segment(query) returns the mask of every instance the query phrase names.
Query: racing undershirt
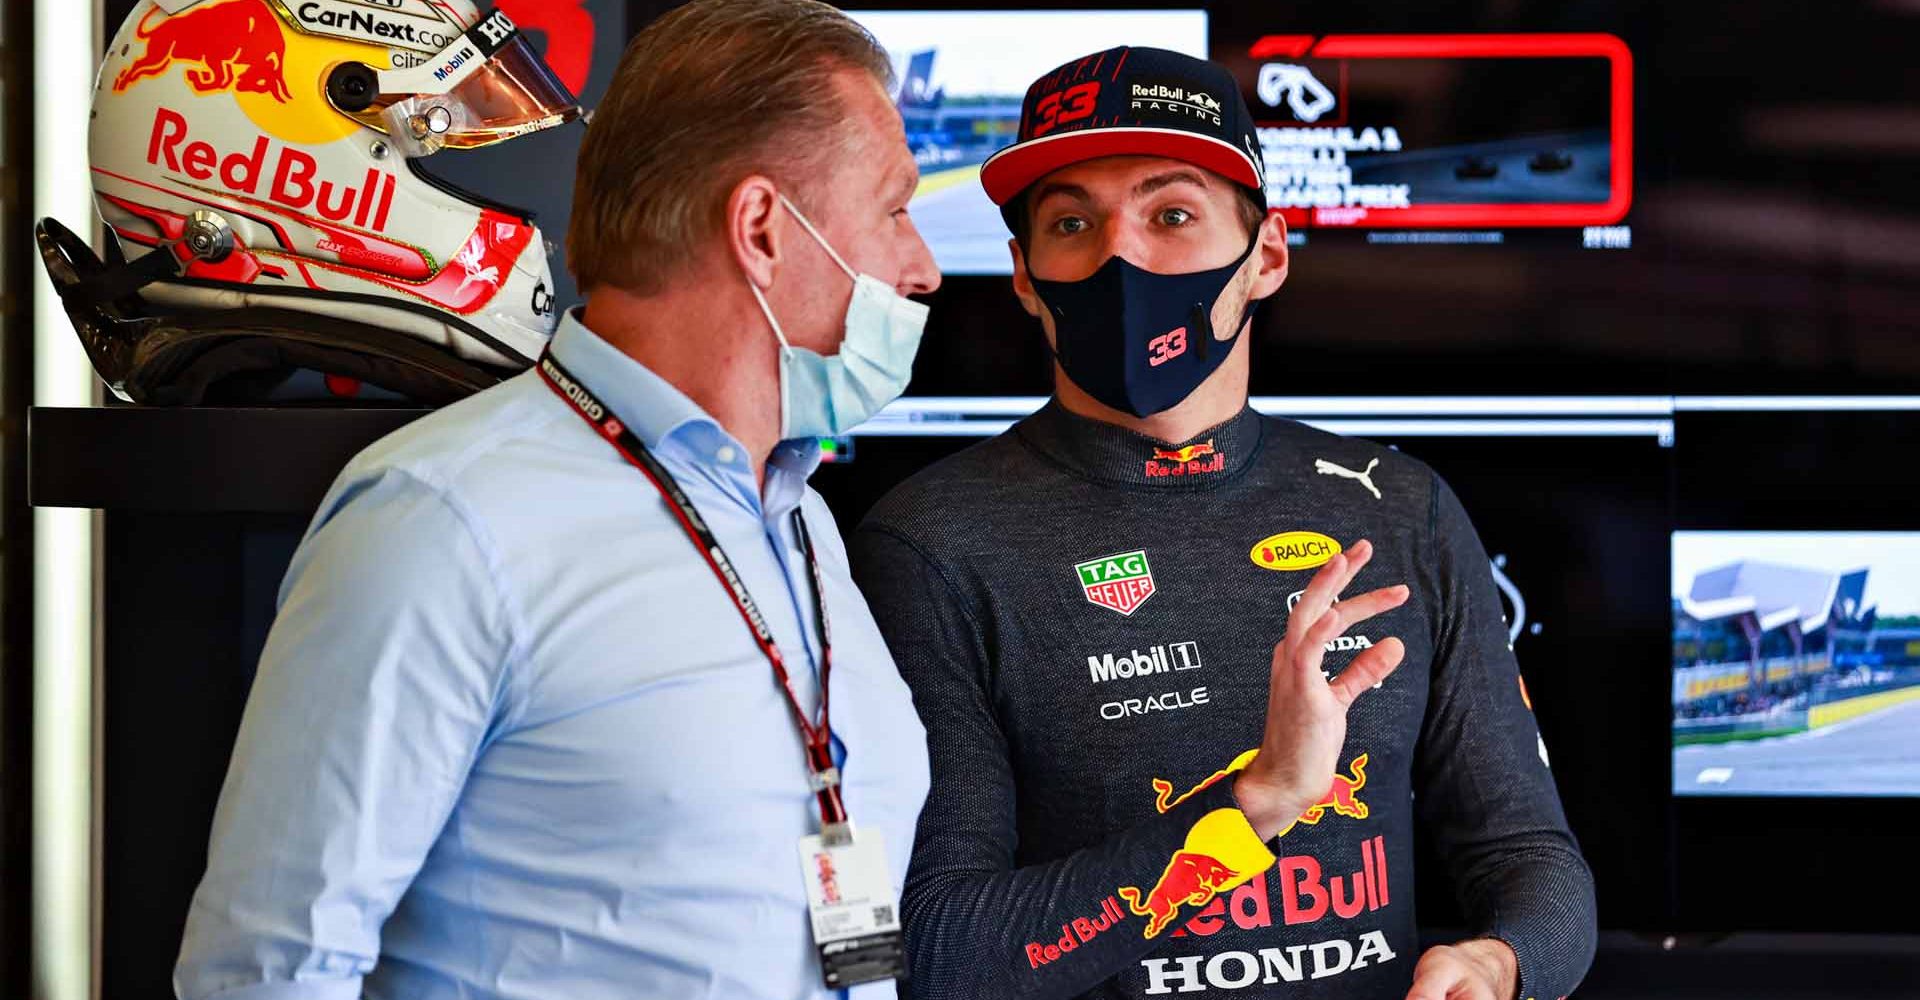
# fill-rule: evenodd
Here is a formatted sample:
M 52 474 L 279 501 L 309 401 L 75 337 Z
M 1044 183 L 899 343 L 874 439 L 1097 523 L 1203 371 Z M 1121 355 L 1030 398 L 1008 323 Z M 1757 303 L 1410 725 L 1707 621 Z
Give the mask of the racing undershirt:
M 1475 933 L 1507 941 L 1518 956 L 1521 998 L 1561 998 L 1584 976 L 1596 943 L 1592 877 L 1567 826 L 1512 650 L 1487 557 L 1462 505 L 1434 471 L 1402 453 L 1248 410 L 1176 447 L 1070 413 L 1054 401 L 1006 433 L 925 469 L 879 502 L 851 539 L 854 572 L 909 687 L 928 734 L 933 788 L 920 818 L 903 904 L 911 972 L 902 995 L 931 1000 L 966 997 L 1129 998 L 1222 991 L 1245 997 L 1403 1000 L 1419 957 L 1411 872 L 1415 834 L 1432 839 Z M 1262 738 L 1274 644 L 1283 637 L 1291 602 L 1333 553 L 1366 538 L 1377 552 L 1345 595 L 1405 582 L 1411 599 L 1330 643 L 1324 666 L 1330 676 L 1389 635 L 1407 646 L 1398 671 L 1354 702 L 1336 776 L 1326 798 L 1276 839 L 1262 844 L 1233 800 L 1231 770 Z

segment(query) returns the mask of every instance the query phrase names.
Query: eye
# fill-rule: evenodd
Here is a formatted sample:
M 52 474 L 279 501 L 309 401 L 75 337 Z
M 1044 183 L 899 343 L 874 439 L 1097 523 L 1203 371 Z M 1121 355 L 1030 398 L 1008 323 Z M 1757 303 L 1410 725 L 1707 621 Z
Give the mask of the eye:
M 1085 232 L 1089 227 L 1089 223 L 1081 217 L 1068 215 L 1062 217 L 1054 222 L 1051 227 L 1056 232 L 1062 235 L 1074 235 Z
M 1192 218 L 1192 213 L 1184 209 L 1178 208 L 1168 208 L 1160 211 L 1157 217 L 1160 224 L 1175 228 L 1186 225 Z

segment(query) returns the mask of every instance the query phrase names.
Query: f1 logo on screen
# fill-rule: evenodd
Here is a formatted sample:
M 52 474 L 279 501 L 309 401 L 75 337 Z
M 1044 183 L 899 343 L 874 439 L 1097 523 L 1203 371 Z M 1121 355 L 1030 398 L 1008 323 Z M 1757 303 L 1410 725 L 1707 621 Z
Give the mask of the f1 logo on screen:
M 585 0 L 498 0 L 498 8 L 524 31 L 537 31 L 544 35 L 546 43 L 545 57 L 547 64 L 576 97 L 583 93 L 590 75 L 596 27 L 592 14 L 583 7 Z
M 1584 227 L 1595 231 L 1584 239 L 1596 247 L 1625 246 L 1630 237 L 1606 232 L 1624 220 L 1632 203 L 1633 143 L 1633 56 L 1623 39 L 1604 33 L 1264 35 L 1244 50 L 1256 72 L 1239 76 L 1251 109 L 1268 117 L 1256 122 L 1269 204 L 1293 227 L 1432 228 Z M 1553 84 L 1558 117 L 1491 135 L 1405 127 L 1412 121 L 1446 121 L 1448 102 L 1470 91 L 1465 80 L 1492 93 Z M 1447 64 L 1451 87 L 1409 88 L 1407 65 Z M 1375 95 L 1369 102 L 1349 103 L 1352 92 Z

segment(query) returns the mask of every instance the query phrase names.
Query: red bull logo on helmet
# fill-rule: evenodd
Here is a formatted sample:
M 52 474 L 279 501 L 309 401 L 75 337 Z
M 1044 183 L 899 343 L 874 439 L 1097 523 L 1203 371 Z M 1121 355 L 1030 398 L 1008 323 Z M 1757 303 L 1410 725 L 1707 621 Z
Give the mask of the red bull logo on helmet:
M 266 94 L 282 104 L 291 98 L 284 75 L 286 44 L 281 21 L 265 0 L 227 0 L 185 11 L 150 26 L 149 21 L 163 10 L 155 7 L 136 28 L 136 37 L 144 46 L 143 53 L 117 75 L 112 90 L 122 92 L 143 79 L 163 75 L 177 63 L 187 65 L 184 77 L 196 93 L 209 94 L 230 91 Z
M 196 181 L 215 182 L 233 193 L 263 197 L 268 201 L 300 212 L 312 211 L 327 221 L 384 231 L 395 196 L 395 178 L 371 167 L 354 186 L 318 178 L 319 162 L 311 155 L 295 147 L 278 144 L 260 135 L 248 151 L 221 151 L 205 141 L 193 141 L 186 116 L 163 106 L 156 111 L 147 152 L 147 162 Z

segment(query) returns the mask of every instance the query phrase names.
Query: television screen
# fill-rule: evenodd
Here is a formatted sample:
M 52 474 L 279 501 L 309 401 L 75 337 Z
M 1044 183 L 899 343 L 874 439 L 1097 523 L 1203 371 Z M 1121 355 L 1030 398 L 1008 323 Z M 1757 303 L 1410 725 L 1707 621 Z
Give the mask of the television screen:
M 979 184 L 979 168 L 990 155 L 1015 140 L 1025 91 L 1040 75 L 1075 58 L 1116 46 L 1149 44 L 1203 58 L 1207 56 L 1207 14 L 1196 10 L 1057 10 L 846 11 L 870 31 L 895 59 L 896 103 L 921 172 L 920 185 L 908 208 L 944 275 L 1011 274 L 1007 227 Z
M 1263 146 L 1269 201 L 1296 230 L 1344 227 L 1402 231 L 1397 238 L 1375 233 L 1370 242 L 1499 243 L 1505 228 L 1578 227 L 1583 245 L 1598 249 L 1626 249 L 1631 238 L 1622 227 L 1632 192 L 1632 58 L 1624 41 L 1609 33 L 1426 34 L 1266 35 L 1219 53 L 1238 73 Z
M 1672 536 L 1673 689 L 1673 790 L 1679 795 L 1822 796 L 1920 796 L 1920 611 L 1920 533 L 1785 531 L 1680 531 Z

